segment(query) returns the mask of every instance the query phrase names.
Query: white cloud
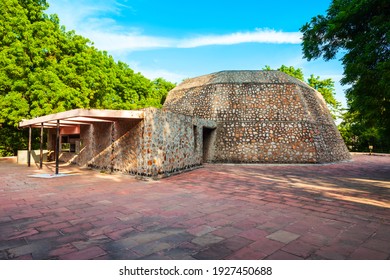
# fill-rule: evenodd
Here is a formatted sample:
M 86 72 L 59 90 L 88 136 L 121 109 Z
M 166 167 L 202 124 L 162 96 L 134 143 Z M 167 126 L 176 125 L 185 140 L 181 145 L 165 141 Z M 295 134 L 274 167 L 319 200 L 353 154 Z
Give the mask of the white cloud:
M 103 27 L 105 23 L 111 21 L 111 25 L 115 22 L 110 15 L 120 14 L 119 2 L 118 4 L 116 0 L 81 0 L 77 1 L 67 0 L 57 0 L 55 1 L 50 1 L 50 6 L 47 12 L 50 14 L 55 13 L 59 15 L 61 25 L 65 25 L 68 30 L 76 30 L 78 34 L 79 29 L 88 29 L 89 25 L 95 26 L 99 21 L 99 26 Z
M 138 67 L 135 71 L 141 72 L 144 76 L 152 80 L 161 77 L 168 81 L 179 84 L 186 78 L 188 78 L 189 77 L 183 74 L 174 73 L 164 69 L 138 69 Z
M 174 40 L 169 38 L 148 36 L 136 33 L 122 34 L 117 34 L 109 32 L 93 31 L 86 31 L 82 34 L 89 38 L 93 43 L 94 41 L 96 48 L 109 51 L 117 51 L 128 52 L 133 51 L 150 49 L 167 48 L 171 47 L 175 45 Z
M 232 45 L 244 43 L 261 43 L 284 44 L 297 44 L 301 43 L 301 33 L 297 32 L 287 32 L 277 31 L 269 29 L 257 29 L 252 32 L 239 32 L 230 34 L 220 35 L 209 35 L 201 36 L 194 38 L 187 38 L 180 41 L 178 45 L 179 48 L 192 48 L 211 45 Z
M 143 50 L 165 48 L 194 48 L 215 45 L 233 45 L 245 43 L 291 44 L 297 44 L 301 43 L 301 34 L 298 32 L 286 32 L 269 29 L 256 29 L 252 31 L 236 32 L 228 34 L 199 34 L 198 36 L 181 38 L 171 37 L 161 37 L 144 34 L 142 30 L 129 26 L 125 26 L 119 25 L 115 18 L 124 9 L 132 13 L 136 12 L 130 6 L 126 5 L 126 1 L 110 0 L 85 0 L 81 1 L 57 0 L 52 3 L 48 12 L 58 14 L 63 25 L 69 30 L 75 30 L 79 34 L 90 39 L 95 45 L 99 49 L 110 51 L 130 52 Z
M 299 44 L 301 41 L 299 32 L 284 32 L 272 30 L 261 30 L 259 29 L 253 32 L 236 33 L 221 35 L 207 35 L 195 37 L 183 38 L 182 39 L 165 37 L 150 36 L 135 32 L 126 34 L 95 30 L 93 31 L 90 29 L 85 31 L 81 31 L 82 34 L 95 42 L 95 46 L 101 49 L 109 51 L 126 51 L 128 52 L 149 49 L 170 48 L 194 48 L 215 45 L 233 45 L 245 43 L 258 43 L 281 44 Z
M 179 84 L 180 83 L 185 79 L 189 77 L 189 76 L 183 73 L 174 72 L 169 70 L 167 70 L 158 66 L 151 66 L 153 67 L 143 65 L 143 64 L 138 61 L 132 60 L 128 60 L 128 63 L 135 72 L 139 72 L 143 75 L 151 80 L 158 78 L 163 78 L 170 82 Z

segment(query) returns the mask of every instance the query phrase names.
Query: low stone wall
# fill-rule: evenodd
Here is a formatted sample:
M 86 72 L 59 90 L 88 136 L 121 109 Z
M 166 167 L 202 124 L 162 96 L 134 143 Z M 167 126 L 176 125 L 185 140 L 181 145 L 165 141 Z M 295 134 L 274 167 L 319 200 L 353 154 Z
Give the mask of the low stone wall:
M 212 121 L 198 119 L 193 117 L 152 108 L 145 109 L 144 130 L 142 141 L 142 146 L 139 164 L 139 172 L 143 175 L 151 176 L 166 175 L 182 170 L 188 169 L 202 164 L 203 160 L 203 140 L 202 136 L 204 127 L 215 128 L 216 124 Z
M 154 108 L 146 108 L 143 120 L 127 120 L 110 123 L 95 123 L 91 125 L 81 125 L 80 130 L 80 138 L 81 146 L 80 153 L 64 153 L 61 157 L 81 166 L 89 166 L 94 168 L 112 171 L 118 171 L 130 174 L 151 177 L 162 177 L 183 170 L 189 169 L 202 164 L 203 160 L 203 127 L 216 128 L 216 123 L 209 120 L 203 120 Z
M 138 174 L 138 157 L 140 148 L 140 138 L 142 134 L 141 121 L 137 120 L 125 120 L 112 123 L 98 123 L 91 125 L 86 133 L 81 135 L 83 146 L 81 151 L 85 153 L 82 164 L 86 164 L 89 166 L 112 171 L 121 171 L 132 174 Z
M 26 150 L 18 150 L 17 155 L 17 163 L 20 164 L 27 164 L 28 160 L 28 151 Z M 31 163 L 40 163 L 40 150 L 32 150 L 31 153 Z M 43 162 L 47 162 L 48 158 L 48 150 L 43 150 Z

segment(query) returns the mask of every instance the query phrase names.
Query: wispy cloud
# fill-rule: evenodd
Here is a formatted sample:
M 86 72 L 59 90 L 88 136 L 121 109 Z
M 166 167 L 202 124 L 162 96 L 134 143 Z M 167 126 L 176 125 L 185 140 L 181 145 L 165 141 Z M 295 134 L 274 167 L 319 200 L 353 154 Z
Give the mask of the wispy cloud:
M 289 44 L 297 44 L 301 43 L 301 34 L 298 32 L 285 32 L 266 29 L 258 29 L 252 32 L 239 32 L 230 34 L 216 35 L 200 35 L 195 37 L 179 38 L 149 36 L 136 32 L 126 34 L 102 31 L 96 30 L 92 31 L 90 30 L 82 32 L 84 36 L 90 38 L 98 48 L 110 51 L 127 51 L 127 52 L 151 49 L 166 48 L 195 48 L 216 45 L 235 45 L 245 43 Z
M 76 30 L 78 34 L 82 30 L 87 30 L 91 28 L 100 30 L 117 29 L 119 28 L 115 19 L 115 17 L 121 15 L 124 11 L 129 12 L 127 11 L 135 12 L 131 6 L 124 4 L 128 1 L 106 0 L 81 0 L 77 1 L 69 0 L 56 0 L 54 1 L 50 1 L 50 6 L 47 12 L 49 13 L 55 13 L 59 15 L 60 21 L 68 30 Z
M 85 0 L 77 2 L 77 7 L 73 6 L 75 2 L 66 0 L 58 0 L 53 2 L 50 12 L 58 13 L 62 23 L 69 29 L 74 29 L 78 33 L 88 38 L 95 43 L 96 47 L 103 50 L 121 52 L 129 52 L 152 49 L 169 48 L 195 48 L 216 45 L 234 45 L 246 43 L 289 44 L 300 44 L 302 35 L 298 32 L 288 32 L 278 31 L 271 29 L 256 29 L 252 31 L 244 31 L 227 34 L 200 34 L 196 36 L 179 38 L 177 37 L 161 37 L 144 34 L 142 30 L 129 26 L 122 26 L 115 20 L 115 16 L 119 15 L 123 9 L 136 13 L 131 6 L 126 5 L 126 1 L 110 0 Z
M 120 33 L 116 34 L 111 32 L 99 31 L 88 31 L 83 33 L 83 35 L 89 38 L 95 45 L 99 49 L 110 51 L 114 51 L 127 52 L 150 49 L 169 48 L 173 47 L 175 44 L 175 40 L 169 38 L 149 36 L 137 33 L 121 34 Z
M 297 32 L 287 32 L 277 31 L 270 29 L 257 29 L 254 31 L 242 32 L 238 32 L 229 34 L 217 35 L 206 35 L 200 36 L 193 38 L 186 38 L 180 41 L 178 45 L 179 48 L 192 48 L 213 45 L 232 45 L 244 43 L 259 43 L 282 44 L 299 44 L 301 41 L 301 33 Z
M 186 78 L 188 78 L 188 76 L 184 74 L 181 74 L 173 72 L 163 69 L 152 69 L 144 68 L 146 69 L 138 68 L 133 69 L 140 72 L 145 76 L 152 80 L 161 77 L 171 82 L 179 84 L 180 83 Z

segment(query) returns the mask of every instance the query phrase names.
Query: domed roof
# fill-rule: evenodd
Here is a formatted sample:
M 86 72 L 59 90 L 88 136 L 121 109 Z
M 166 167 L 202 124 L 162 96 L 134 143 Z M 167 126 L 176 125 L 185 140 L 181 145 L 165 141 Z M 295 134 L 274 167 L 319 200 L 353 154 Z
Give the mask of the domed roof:
M 216 121 L 217 125 L 215 140 L 215 151 L 211 161 L 224 162 L 332 162 L 350 158 L 348 151 L 336 127 L 325 102 L 321 94 L 303 82 L 284 73 L 277 71 L 251 71 L 239 70 L 237 71 L 223 71 L 188 79 L 169 92 L 164 105 L 165 109 L 173 112 Z
M 177 90 L 186 89 L 194 87 L 210 85 L 215 84 L 235 84 L 248 83 L 267 84 L 271 83 L 278 84 L 284 84 L 288 83 L 293 84 L 298 84 L 304 86 L 308 85 L 299 80 L 292 77 L 282 72 L 274 70 L 266 70 L 268 71 L 260 70 L 226 70 L 222 71 L 200 76 L 199 77 L 191 78 L 185 80 L 174 89 Z

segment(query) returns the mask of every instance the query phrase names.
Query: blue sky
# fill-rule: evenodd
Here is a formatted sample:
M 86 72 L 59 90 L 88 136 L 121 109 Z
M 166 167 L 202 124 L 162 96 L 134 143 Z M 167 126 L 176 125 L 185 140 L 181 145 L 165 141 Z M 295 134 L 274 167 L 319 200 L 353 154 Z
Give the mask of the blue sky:
M 343 69 L 340 61 L 334 60 L 326 62 L 321 59 L 308 62 L 302 58 L 300 27 L 318 14 L 325 14 L 331 0 L 312 1 L 308 0 L 284 0 L 264 1 L 260 0 L 220 1 L 207 0 L 187 1 L 109 0 L 48 0 L 50 6 L 48 13 L 56 13 L 67 30 L 74 30 L 79 34 L 91 39 L 99 50 L 106 50 L 117 60 L 124 61 L 133 69 L 149 78 L 162 77 L 172 82 L 179 83 L 184 79 L 223 70 L 251 70 L 260 69 L 267 65 L 276 68 L 284 65 L 302 68 L 306 78 L 313 74 L 318 75 L 322 78 L 332 78 L 336 83 L 336 98 L 345 105 L 344 92 L 338 81 L 342 78 Z

